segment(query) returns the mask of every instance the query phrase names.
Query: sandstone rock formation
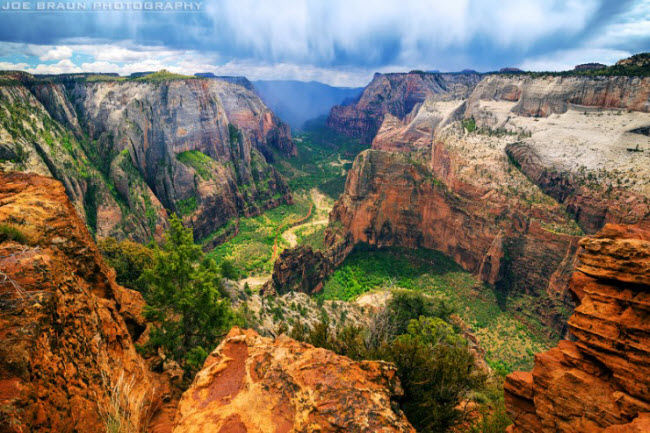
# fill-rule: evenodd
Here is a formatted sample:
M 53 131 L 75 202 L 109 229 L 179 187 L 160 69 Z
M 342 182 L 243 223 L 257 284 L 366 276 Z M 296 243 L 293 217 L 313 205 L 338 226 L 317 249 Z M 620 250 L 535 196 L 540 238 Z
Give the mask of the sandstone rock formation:
M 81 79 L 55 78 L 49 81 L 35 79 L 25 73 L 3 74 L 0 83 L 0 153 L 9 155 L 0 162 L 0 168 L 35 172 L 55 177 L 63 182 L 79 213 L 99 236 L 131 237 L 142 242 L 160 234 L 166 225 L 168 210 L 183 215 L 187 223 L 193 224 L 197 238 L 204 238 L 237 215 L 253 215 L 291 199 L 286 182 L 268 163 L 276 155 L 290 155 L 296 153 L 288 126 L 282 123 L 249 88 L 217 79 L 190 79 L 155 82 L 143 80 L 93 82 Z
M 469 188 L 455 190 L 424 165 L 402 154 L 370 150 L 359 155 L 348 175 L 346 190 L 334 207 L 331 217 L 342 224 L 350 233 L 355 242 L 362 242 L 380 247 L 391 246 L 435 249 L 448 255 L 467 270 L 476 274 L 485 281 L 496 286 L 506 294 L 525 293 L 535 295 L 545 294 L 540 300 L 538 313 L 544 323 L 561 332 L 564 320 L 554 310 L 565 303 L 563 292 L 555 293 L 549 288 L 553 276 L 560 278 L 565 271 L 567 257 L 573 257 L 578 239 L 574 236 L 552 232 L 543 228 L 530 212 L 515 201 L 487 191 Z M 555 220 L 551 212 L 542 214 L 547 221 Z M 522 315 L 533 314 L 522 310 Z
M 174 428 L 174 433 L 184 433 L 212 431 L 219 432 L 335 432 L 414 432 L 404 415 L 392 402 L 392 398 L 400 395 L 402 391 L 394 367 L 384 362 L 372 361 L 356 362 L 328 351 L 281 336 L 276 341 L 261 337 L 253 331 L 244 331 L 234 328 L 222 343 L 208 358 L 189 389 L 184 393 L 179 405 Z
M 596 235 L 585 238 L 580 242 L 582 248 L 576 270 L 572 277 L 570 288 L 579 304 L 569 322 L 569 329 L 575 341 L 561 341 L 557 347 L 536 356 L 534 370 L 529 373 L 519 372 L 508 375 L 505 386 L 507 409 L 514 422 L 511 432 L 624 432 L 647 431 L 650 423 L 650 226 L 647 222 L 636 226 L 608 225 Z
M 525 116 L 546 117 L 551 115 L 564 113 L 572 106 L 597 107 L 615 109 L 626 109 L 634 111 L 650 112 L 650 78 L 632 77 L 558 77 L 548 76 L 535 78 L 524 75 L 494 75 L 485 77 L 476 87 L 469 99 L 469 106 L 479 100 L 501 100 L 517 102 L 512 111 L 517 114 Z
M 146 328 L 140 314 L 144 302 L 139 293 L 117 286 L 114 271 L 105 265 L 84 223 L 77 215 L 60 182 L 33 174 L 0 174 L 0 225 L 4 236 L 0 236 L 0 375 L 0 430 L 11 432 L 50 432 L 73 431 L 90 433 L 105 430 L 104 420 L 117 414 L 113 402 L 135 430 L 144 424 L 160 403 L 160 399 L 169 386 L 150 372 L 133 345 Z
M 359 100 L 353 105 L 333 107 L 327 121 L 329 127 L 343 134 L 359 138 L 370 143 L 379 129 L 386 114 L 402 119 L 416 107 L 427 99 L 432 99 L 442 101 L 466 99 L 480 80 L 481 76 L 477 74 L 436 74 L 417 72 L 412 72 L 407 74 L 375 74 L 371 83 L 367 86 Z

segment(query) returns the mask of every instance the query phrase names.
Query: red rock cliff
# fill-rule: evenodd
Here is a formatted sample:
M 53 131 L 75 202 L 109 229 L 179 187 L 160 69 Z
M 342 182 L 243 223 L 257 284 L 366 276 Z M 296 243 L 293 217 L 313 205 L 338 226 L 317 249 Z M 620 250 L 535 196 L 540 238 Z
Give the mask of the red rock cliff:
M 331 218 L 339 222 L 350 232 L 354 242 L 362 242 L 381 247 L 394 246 L 435 249 L 450 256 L 465 269 L 476 274 L 487 283 L 499 285 L 504 291 L 538 295 L 547 292 L 549 296 L 540 301 L 538 313 L 543 321 L 561 332 L 565 319 L 556 316 L 554 308 L 545 302 L 563 304 L 563 290 L 555 290 L 552 283 L 562 279 L 577 247 L 577 237 L 547 231 L 531 217 L 529 210 L 519 207 L 516 201 L 468 185 L 465 189 L 452 184 L 458 191 L 449 186 L 427 167 L 403 154 L 369 150 L 359 155 L 348 175 L 345 191 L 333 209 Z M 533 312 L 521 312 L 525 315 Z
M 546 432 L 650 432 L 650 226 L 647 222 L 642 225 L 630 226 L 608 225 L 596 235 L 585 238 L 580 243 L 583 248 L 570 287 L 579 304 L 569 322 L 569 329 L 575 341 L 561 341 L 557 347 L 536 356 L 532 373 L 516 372 L 507 377 L 505 387 L 507 409 L 515 425 L 509 429 L 511 433 Z
M 134 342 L 146 328 L 139 315 L 143 304 L 141 295 L 116 285 L 114 271 L 105 265 L 84 223 L 77 215 L 61 183 L 50 178 L 34 175 L 12 173 L 0 175 L 0 227 L 8 233 L 7 227 L 16 228 L 22 235 L 0 235 L 0 430 L 12 432 L 96 432 L 105 430 L 101 415 L 111 408 L 110 400 L 116 387 L 131 384 L 128 399 L 120 400 L 123 409 L 132 415 L 133 424 L 136 429 L 157 405 L 163 384 L 158 383 L 136 351 Z

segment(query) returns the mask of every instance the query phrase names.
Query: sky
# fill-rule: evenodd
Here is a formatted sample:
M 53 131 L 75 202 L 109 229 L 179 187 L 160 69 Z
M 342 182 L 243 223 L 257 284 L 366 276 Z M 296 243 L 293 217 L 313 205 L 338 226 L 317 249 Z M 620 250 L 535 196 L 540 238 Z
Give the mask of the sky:
M 586 61 L 611 64 L 634 53 L 650 51 L 650 0 L 348 0 L 201 0 L 184 2 L 147 0 L 64 1 L 60 0 L 11 2 L 0 0 L 0 70 L 21 70 L 37 74 L 83 72 L 115 72 L 125 75 L 135 72 L 165 69 L 180 73 L 210 72 L 220 75 L 243 75 L 253 80 L 290 79 L 322 82 L 337 86 L 365 86 L 375 73 L 417 70 L 459 71 L 469 69 L 485 72 L 507 67 L 517 67 L 528 70 L 566 70 Z

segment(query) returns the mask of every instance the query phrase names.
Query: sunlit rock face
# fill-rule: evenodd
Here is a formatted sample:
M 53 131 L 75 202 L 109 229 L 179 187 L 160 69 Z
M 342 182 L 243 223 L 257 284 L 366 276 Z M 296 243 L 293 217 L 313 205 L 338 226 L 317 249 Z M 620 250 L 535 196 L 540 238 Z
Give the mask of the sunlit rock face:
M 129 395 L 125 397 L 123 410 L 133 414 L 132 422 L 137 425 L 141 424 L 161 402 L 161 397 L 169 392 L 169 384 L 151 372 L 137 351 L 134 342 L 144 334 L 146 326 L 141 316 L 144 301 L 139 293 L 116 285 L 114 271 L 106 266 L 84 223 L 77 215 L 61 183 L 53 179 L 33 174 L 11 173 L 0 175 L 0 225 L 17 229 L 22 236 L 0 237 L 0 404 L 2 410 L 1 430 L 11 432 L 51 432 L 72 431 L 92 433 L 105 430 L 106 417 L 110 411 L 112 397 L 120 385 L 130 384 Z
M 578 304 L 568 323 L 572 341 L 561 341 L 559 345 L 547 352 L 536 355 L 534 370 L 528 373 L 519 372 L 508 375 L 505 386 L 507 410 L 515 423 L 510 432 L 646 432 L 650 425 L 650 226 L 645 223 L 633 226 L 607 225 L 597 234 L 583 239 L 576 269 L 571 279 L 570 288 Z
M 182 395 L 175 421 L 174 433 L 196 433 L 208 431 L 235 432 L 303 432 L 324 431 L 369 432 L 415 432 L 392 399 L 403 393 L 393 365 L 378 361 L 353 361 L 330 351 L 299 342 L 283 335 L 274 340 L 262 337 L 253 331 L 234 328 L 220 345 L 208 358 L 189 389 Z

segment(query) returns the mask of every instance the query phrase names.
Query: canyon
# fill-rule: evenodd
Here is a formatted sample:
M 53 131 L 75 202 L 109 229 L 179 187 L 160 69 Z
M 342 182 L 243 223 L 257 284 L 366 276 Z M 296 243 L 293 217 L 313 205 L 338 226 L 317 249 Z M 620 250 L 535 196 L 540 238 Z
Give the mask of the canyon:
M 251 90 L 241 85 L 218 79 L 191 78 L 164 80 L 146 77 L 130 80 L 69 76 L 48 79 L 36 78 L 24 73 L 4 73 L 0 82 L 0 154 L 2 169 L 28 171 L 51 176 L 62 181 L 78 212 L 99 237 L 126 237 L 143 242 L 160 235 L 167 224 L 169 212 L 175 212 L 194 228 L 197 239 L 205 238 L 234 217 L 254 215 L 292 199 L 285 181 L 269 163 L 277 155 L 293 155 L 295 151 L 289 127 L 280 121 Z
M 544 351 L 535 355 L 533 371 L 510 373 L 505 380 L 505 404 L 512 423 L 507 432 L 640 432 L 650 430 L 650 299 L 650 167 L 647 129 L 650 124 L 650 77 L 513 73 L 378 73 L 358 98 L 331 109 L 327 129 L 366 145 L 348 169 L 338 156 L 346 186 L 334 204 L 316 248 L 285 228 L 285 206 L 302 199 L 308 211 L 293 221 L 320 226 L 325 220 L 310 221 L 317 189 L 309 189 L 310 196 L 295 195 L 283 168 L 304 149 L 288 128 L 255 94 L 252 85 L 243 77 L 171 77 L 164 72 L 135 79 L 75 75 L 46 78 L 20 73 L 0 73 L 0 348 L 0 431 L 102 431 L 108 418 L 119 416 L 140 430 L 158 433 L 213 431 L 415 431 L 400 408 L 404 392 L 394 364 L 380 361 L 358 361 L 286 336 L 300 324 L 315 328 L 322 320 L 326 330 L 369 324 L 372 313 L 391 296 L 370 292 L 361 304 L 322 298 L 328 278 L 354 253 L 384 249 L 435 250 L 454 264 L 443 272 L 471 275 L 470 294 L 489 293 L 517 327 L 544 334 Z M 245 230 L 255 230 L 273 249 L 273 274 L 259 291 L 225 278 L 220 293 L 255 330 L 236 327 L 220 336 L 196 376 L 181 386 L 182 368 L 162 354 L 138 350 L 149 340 L 154 324 L 144 319 L 144 295 L 117 284 L 115 271 L 106 265 L 94 241 L 108 236 L 145 242 L 161 239 L 174 212 L 208 251 Z M 457 324 L 487 373 L 496 372 L 472 327 L 456 316 Z M 245 220 L 252 217 L 267 218 L 267 226 L 248 225 Z M 385 290 L 401 289 L 392 280 Z
M 305 248 L 286 251 L 276 264 L 273 282 L 279 292 L 292 289 L 318 293 L 326 276 L 343 261 L 356 244 L 434 249 L 443 252 L 496 289 L 511 307 L 529 322 L 540 321 L 555 335 L 565 335 L 573 301 L 567 289 L 580 239 L 585 234 L 594 234 L 607 223 L 636 224 L 650 219 L 648 152 L 633 152 L 628 149 L 647 148 L 647 137 L 637 131 L 647 124 L 650 107 L 650 79 L 635 77 L 535 76 L 511 74 L 428 74 L 415 71 L 407 74 L 377 74 L 356 104 L 332 108 L 328 122 L 329 127 L 372 144 L 370 149 L 359 154 L 349 172 L 344 191 L 330 215 L 332 226 L 324 238 L 330 249 L 312 252 Z M 532 308 L 518 301 L 533 298 Z M 303 275 L 295 281 L 290 275 Z

